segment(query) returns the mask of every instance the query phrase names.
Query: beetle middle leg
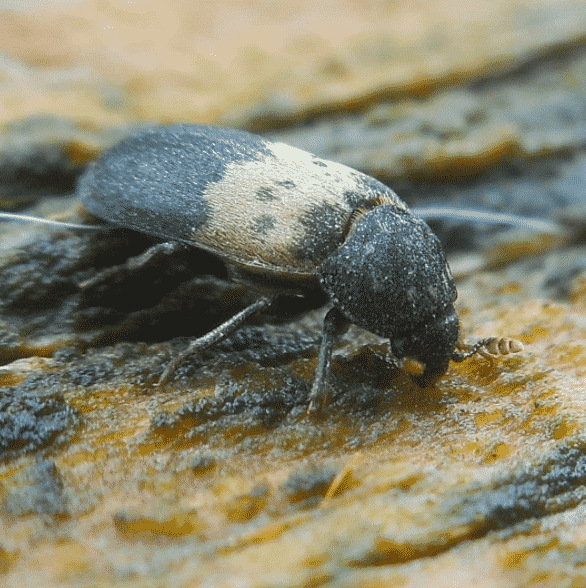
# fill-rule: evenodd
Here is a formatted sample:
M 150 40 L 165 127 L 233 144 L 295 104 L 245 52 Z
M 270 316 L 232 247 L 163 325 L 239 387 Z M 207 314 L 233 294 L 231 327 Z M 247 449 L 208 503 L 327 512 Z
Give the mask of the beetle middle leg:
M 136 256 L 130 258 L 123 264 L 102 270 L 94 276 L 80 283 L 79 286 L 82 290 L 94 287 L 106 281 L 114 275 L 131 273 L 141 269 L 160 256 L 169 256 L 178 251 L 185 249 L 186 245 L 176 242 L 163 242 L 152 246 L 142 253 Z
M 333 307 L 326 315 L 324 321 L 323 334 L 318 359 L 318 363 L 317 368 L 309 398 L 308 414 L 317 412 L 327 403 L 328 386 L 331 373 L 331 361 L 333 349 L 339 338 L 342 335 L 347 331 L 350 325 L 350 321 L 344 317 L 340 311 Z
M 276 297 L 262 297 L 208 333 L 192 341 L 187 348 L 176 358 L 168 364 L 160 378 L 157 385 L 162 385 L 168 380 L 171 373 L 188 357 L 198 351 L 205 349 L 226 338 L 233 333 L 253 314 L 269 307 Z

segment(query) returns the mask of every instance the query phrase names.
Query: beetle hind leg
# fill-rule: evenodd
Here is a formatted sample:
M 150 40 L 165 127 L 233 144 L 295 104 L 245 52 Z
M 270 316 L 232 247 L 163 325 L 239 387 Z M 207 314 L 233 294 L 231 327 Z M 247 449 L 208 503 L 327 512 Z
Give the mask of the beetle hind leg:
M 262 297 L 208 333 L 192 341 L 187 348 L 177 357 L 167 365 L 157 384 L 159 386 L 167 382 L 172 372 L 187 358 L 198 351 L 205 349 L 226 338 L 236 331 L 251 315 L 269 307 L 276 297 Z

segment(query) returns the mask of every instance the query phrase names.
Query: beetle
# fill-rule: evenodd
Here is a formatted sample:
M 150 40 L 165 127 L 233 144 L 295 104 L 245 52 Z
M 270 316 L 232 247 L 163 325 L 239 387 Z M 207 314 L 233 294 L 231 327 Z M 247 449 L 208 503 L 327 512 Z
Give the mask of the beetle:
M 285 308 L 290 296 L 305 298 L 305 311 L 329 303 L 333 306 L 325 316 L 317 367 L 309 398 L 309 412 L 317 411 L 326 404 L 333 348 L 351 323 L 389 340 L 388 363 L 405 370 L 422 387 L 433 385 L 446 373 L 450 360 L 461 361 L 477 352 L 490 356 L 520 351 L 520 343 L 507 339 L 487 338 L 461 352 L 459 320 L 454 305 L 458 292 L 440 242 L 429 227 L 390 188 L 368 175 L 293 147 L 242 131 L 211 126 L 186 124 L 152 128 L 122 141 L 92 161 L 78 183 L 78 193 L 87 212 L 111 224 L 141 232 L 166 241 L 153 247 L 169 251 L 189 245 L 211 252 L 224 261 L 233 279 L 244 283 L 259 295 L 256 301 L 227 321 L 191 343 L 164 371 L 158 384 L 166 382 L 174 368 L 188 356 L 229 336 L 251 315 L 261 310 Z

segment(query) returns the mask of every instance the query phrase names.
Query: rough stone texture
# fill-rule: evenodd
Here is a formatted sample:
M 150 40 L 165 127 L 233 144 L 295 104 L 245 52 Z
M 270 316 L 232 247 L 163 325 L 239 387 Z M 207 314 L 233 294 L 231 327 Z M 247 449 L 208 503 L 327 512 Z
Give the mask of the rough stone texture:
M 291 3 L 279 10 L 265 3 L 209 2 L 195 15 L 194 3 L 79 3 L 44 5 L 42 11 L 0 13 L 1 85 L 0 204 L 3 209 L 33 205 L 34 214 L 78 221 L 84 216 L 70 190 L 85 161 L 149 121 L 216 121 L 271 130 L 274 137 L 377 174 L 415 205 L 433 201 L 542 215 L 566 225 L 563 237 L 473 229 L 462 222 L 434 224 L 447 246 L 458 281 L 458 311 L 470 340 L 492 335 L 516 337 L 526 345 L 524 353 L 492 361 L 479 357 L 454 365 L 435 389 L 421 390 L 383 361 L 387 343 L 353 327 L 334 356 L 330 405 L 321 417 L 306 418 L 307 396 L 314 373 L 323 309 L 284 324 L 259 316 L 230 339 L 182 364 L 164 387 L 154 385 L 170 358 L 185 348 L 188 338 L 206 331 L 249 303 L 254 295 L 228 280 L 222 264 L 193 250 L 154 260 L 139 271 L 116 271 L 151 242 L 127 231 L 89 234 L 9 223 L 0 224 L 0 584 L 13 587 L 37 585 L 41 569 L 44 586 L 127 585 L 188 586 L 527 586 L 578 587 L 586 584 L 586 454 L 584 382 L 586 375 L 586 249 L 584 245 L 584 36 L 586 13 L 580 2 L 438 3 Z M 289 123 L 312 120 L 311 126 L 285 128 Z
M 243 5 L 237 0 L 225 0 L 194 5 L 177 1 L 162 5 L 154 0 L 101 2 L 95 1 L 43 5 L 43 12 L 34 11 L 35 3 L 4 13 L 0 29 L 1 48 L 6 52 L 1 64 L 4 81 L 1 105 L 6 121 L 42 112 L 67 111 L 70 116 L 111 124 L 134 119 L 220 121 L 240 126 L 248 122 L 266 125 L 314 117 L 340 110 L 354 111 L 385 96 L 395 99 L 410 95 L 425 96 L 444 85 L 461 85 L 518 70 L 538 53 L 554 49 L 563 51 L 583 42 L 586 10 L 577 0 L 503 3 L 480 1 L 466 6 L 458 1 L 414 4 L 410 2 L 322 2 L 318 4 L 300 0 L 285 5 L 259 0 Z

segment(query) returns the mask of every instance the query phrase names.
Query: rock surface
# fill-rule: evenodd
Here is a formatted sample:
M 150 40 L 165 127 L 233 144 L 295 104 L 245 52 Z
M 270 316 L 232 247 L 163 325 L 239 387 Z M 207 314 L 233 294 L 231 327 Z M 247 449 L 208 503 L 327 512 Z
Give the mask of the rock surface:
M 586 454 L 584 382 L 586 375 L 586 249 L 583 243 L 586 123 L 585 50 L 586 12 L 582 2 L 432 3 L 289 3 L 278 11 L 274 3 L 185 3 L 84 2 L 43 5 L 43 11 L 4 10 L 0 23 L 0 120 L 0 200 L 2 208 L 75 221 L 84 219 L 73 186 L 85 163 L 102 150 L 147 124 L 184 120 L 221 123 L 254 130 L 377 175 L 414 205 L 436 202 L 542 216 L 565 226 L 561 236 L 473 227 L 460 221 L 433 224 L 446 244 L 458 282 L 460 316 L 470 341 L 495 334 L 522 340 L 525 352 L 489 362 L 480 356 L 452 366 L 436 388 L 422 390 L 384 362 L 385 341 L 352 327 L 334 357 L 331 403 L 320 418 L 306 417 L 307 397 L 315 369 L 323 309 L 283 324 L 257 318 L 228 340 L 180 366 L 166 386 L 155 385 L 167 362 L 184 348 L 189 338 L 209 330 L 253 300 L 251 293 L 227 279 L 222 264 L 193 250 L 155 259 L 145 270 L 121 274 L 110 271 L 148 248 L 149 239 L 124 230 L 90 234 L 12 223 L 0 224 L 0 584 L 13 587 L 36 585 L 41 569 L 44 586 L 126 585 L 205 586 L 581 586 L 586 584 Z

